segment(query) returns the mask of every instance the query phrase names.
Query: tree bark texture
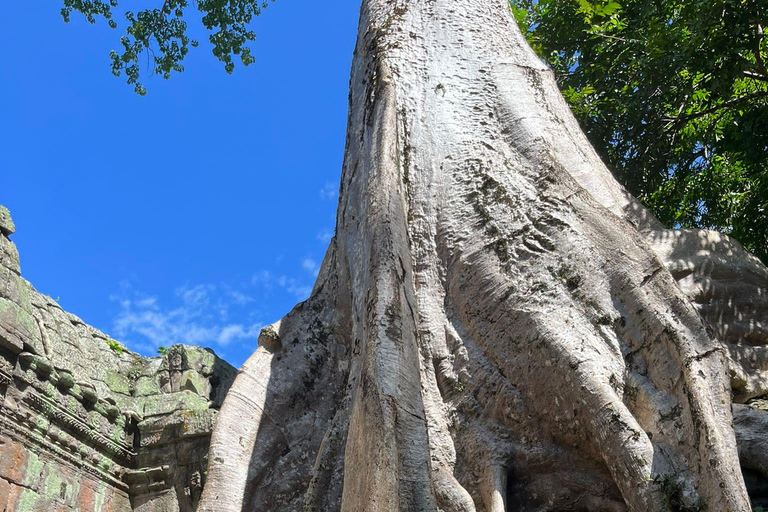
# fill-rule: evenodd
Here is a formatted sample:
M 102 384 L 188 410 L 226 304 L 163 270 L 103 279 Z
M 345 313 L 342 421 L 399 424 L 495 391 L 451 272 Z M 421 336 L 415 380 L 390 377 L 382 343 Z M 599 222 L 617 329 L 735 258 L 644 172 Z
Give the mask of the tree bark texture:
M 258 349 L 242 369 L 224 404 L 212 440 L 208 478 L 199 511 L 393 511 L 496 512 L 524 510 L 657 511 L 672 510 L 748 511 L 750 507 L 739 465 L 731 413 L 731 380 L 739 372 L 745 397 L 765 392 L 755 374 L 766 369 L 765 351 L 751 367 L 738 364 L 739 351 L 728 351 L 708 323 L 677 281 L 702 273 L 671 272 L 663 260 L 685 267 L 668 232 L 616 182 L 587 141 L 560 94 L 550 70 L 534 55 L 519 31 L 506 0 L 364 0 L 351 78 L 349 123 L 336 230 L 311 297 L 260 336 Z M 765 268 L 749 259 L 758 275 Z

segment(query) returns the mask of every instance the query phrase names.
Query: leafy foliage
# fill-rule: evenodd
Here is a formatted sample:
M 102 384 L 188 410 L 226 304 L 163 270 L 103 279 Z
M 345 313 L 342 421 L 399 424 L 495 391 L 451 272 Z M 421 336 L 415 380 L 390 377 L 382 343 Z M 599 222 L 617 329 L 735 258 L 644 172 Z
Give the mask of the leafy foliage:
M 160 8 L 145 9 L 137 12 L 125 11 L 123 15 L 127 23 L 124 34 L 120 40 L 122 49 L 109 52 L 114 76 L 126 75 L 128 83 L 133 85 L 137 93 L 143 95 L 147 92 L 140 79 L 142 74 L 142 57 L 146 55 L 149 70 L 168 79 L 175 72 L 182 72 L 184 68 L 182 63 L 191 48 L 198 47 L 198 42 L 188 36 L 188 26 L 184 16 L 189 7 L 189 0 L 165 0 Z M 236 56 L 245 67 L 255 61 L 247 44 L 255 39 L 255 33 L 247 27 L 268 5 L 269 0 L 197 0 L 194 7 L 202 14 L 201 23 L 210 33 L 209 39 L 214 56 L 223 63 L 227 73 L 233 73 Z M 95 23 L 98 17 L 103 17 L 114 30 L 119 26 L 113 18 L 113 10 L 118 9 L 118 0 L 65 0 L 61 13 L 65 21 L 69 23 L 72 12 L 81 13 L 89 23 Z
M 121 355 L 123 354 L 125 349 L 124 348 L 120 343 L 115 340 L 111 339 L 106 339 L 105 342 L 109 348 L 118 354 Z
M 536 52 L 553 68 L 566 98 L 594 146 L 622 183 L 646 204 L 666 226 L 714 229 L 730 234 L 768 263 L 768 39 L 763 29 L 768 23 L 768 0 L 510 0 L 518 23 Z

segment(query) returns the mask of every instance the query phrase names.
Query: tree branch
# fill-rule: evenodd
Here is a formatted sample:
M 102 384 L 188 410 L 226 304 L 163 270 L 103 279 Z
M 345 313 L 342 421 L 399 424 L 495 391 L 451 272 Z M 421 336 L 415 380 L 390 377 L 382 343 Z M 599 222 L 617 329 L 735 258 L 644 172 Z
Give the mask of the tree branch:
M 663 120 L 671 122 L 674 125 L 683 122 L 693 120 L 718 111 L 724 108 L 729 108 L 745 101 L 767 97 L 768 97 L 768 91 L 761 91 L 754 93 L 745 95 L 737 98 L 733 98 L 713 107 L 697 112 L 688 115 L 664 118 Z
M 746 78 L 749 78 L 755 80 L 761 81 L 768 82 L 768 74 L 761 74 L 750 71 L 744 71 L 743 74 Z

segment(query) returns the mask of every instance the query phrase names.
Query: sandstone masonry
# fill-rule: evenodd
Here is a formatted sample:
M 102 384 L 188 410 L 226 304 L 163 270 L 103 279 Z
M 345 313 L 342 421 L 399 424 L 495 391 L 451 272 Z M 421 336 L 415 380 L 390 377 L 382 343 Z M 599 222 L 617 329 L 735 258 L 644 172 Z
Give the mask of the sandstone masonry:
M 210 350 L 182 345 L 173 346 L 162 357 L 142 358 L 66 311 L 49 297 L 39 293 L 21 276 L 18 252 L 11 238 L 16 228 L 7 209 L 0 205 L 0 511 L 7 512 L 149 512 L 194 512 L 205 482 L 209 442 L 218 410 L 237 371 Z

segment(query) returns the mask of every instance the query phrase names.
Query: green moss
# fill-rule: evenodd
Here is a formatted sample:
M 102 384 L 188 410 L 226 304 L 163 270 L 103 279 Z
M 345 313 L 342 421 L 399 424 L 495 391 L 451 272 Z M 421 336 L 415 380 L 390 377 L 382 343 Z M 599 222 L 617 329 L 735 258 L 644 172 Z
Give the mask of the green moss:
M 213 353 L 198 347 L 185 347 L 187 361 L 190 368 L 213 368 L 215 361 L 215 357 Z
M 66 496 L 66 491 L 67 485 L 64 480 L 57 475 L 55 471 L 51 471 L 46 478 L 44 484 L 44 496 L 49 499 L 53 500 L 57 499 L 62 501 Z
M 110 369 L 106 374 L 105 378 L 105 382 L 109 389 L 114 392 L 125 395 L 130 395 L 130 383 L 128 378 L 118 372 Z
M 94 512 L 98 512 L 102 511 L 104 507 L 106 486 L 104 482 L 100 481 L 97 488 L 94 496 L 93 509 Z
M 190 411 L 203 411 L 208 409 L 207 400 L 189 391 L 182 391 L 177 393 L 154 396 L 148 396 L 143 398 L 143 409 L 145 417 L 166 414 L 170 412 L 183 410 Z
M 47 432 L 50 426 L 50 421 L 43 415 L 41 415 L 36 418 L 35 425 L 38 430 L 43 433 Z
M 26 487 L 35 488 L 45 468 L 45 463 L 33 452 L 29 452 L 29 455 L 27 459 L 27 463 L 25 475 L 22 483 Z
M 16 512 L 35 512 L 43 509 L 37 507 L 37 503 L 40 497 L 39 495 L 30 489 L 25 488 L 20 495 L 17 503 Z
M 76 414 L 78 402 L 76 398 L 74 396 L 70 396 L 68 399 L 66 406 L 66 410 L 71 414 Z
M 112 440 L 119 443 L 124 441 L 123 440 L 122 434 L 124 430 L 124 424 L 122 425 L 118 424 L 114 424 L 112 428 L 111 437 Z
M 181 390 L 186 390 L 195 393 L 202 397 L 207 398 L 206 393 L 208 382 L 208 380 L 194 370 L 188 370 L 182 375 L 180 387 Z
M 663 497 L 664 506 L 671 512 L 703 512 L 707 510 L 706 501 L 701 497 L 694 505 L 686 505 L 684 498 L 683 488 L 680 482 L 669 476 L 663 477 L 658 477 L 654 480 L 660 487 Z
M 49 397 L 50 398 L 54 398 L 58 396 L 58 395 L 57 391 L 55 387 L 51 382 L 47 382 L 45 386 L 44 391 L 45 395 Z
M 133 383 L 133 395 L 137 397 L 142 397 L 161 394 L 160 388 L 154 377 L 141 377 Z
M 8 314 L 15 318 L 15 323 L 27 331 L 30 335 L 39 334 L 35 321 L 31 314 L 19 305 L 4 298 L 0 298 L 0 313 Z

